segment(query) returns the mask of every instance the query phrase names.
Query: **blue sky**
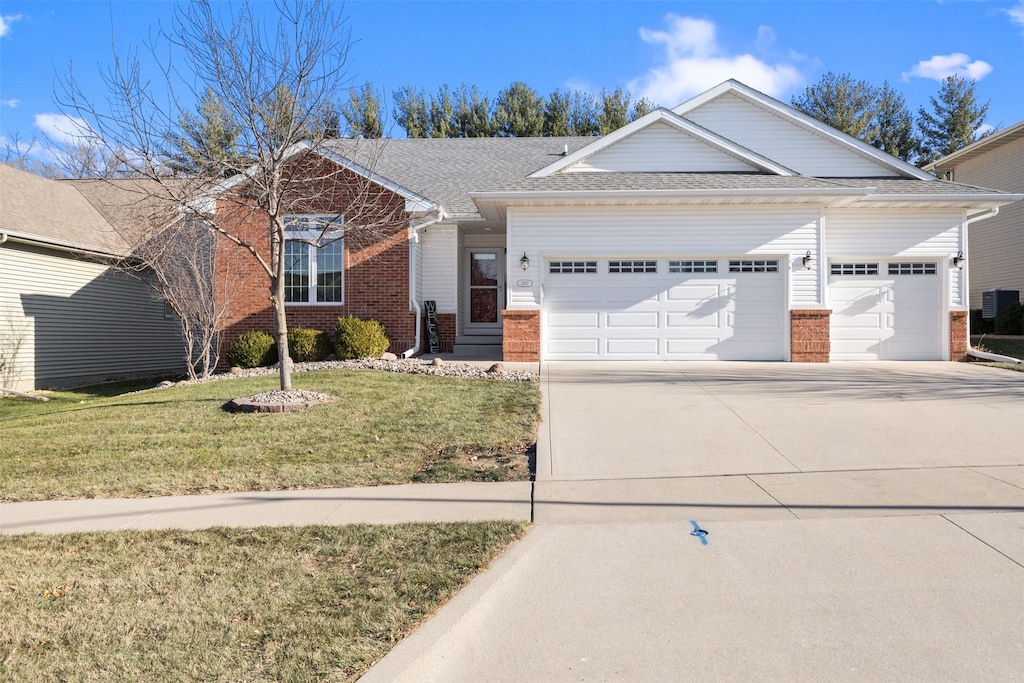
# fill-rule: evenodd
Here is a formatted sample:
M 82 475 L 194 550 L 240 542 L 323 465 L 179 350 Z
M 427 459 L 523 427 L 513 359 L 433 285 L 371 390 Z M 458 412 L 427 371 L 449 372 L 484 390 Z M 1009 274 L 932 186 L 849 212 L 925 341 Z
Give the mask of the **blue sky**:
M 914 110 L 936 94 L 943 76 L 956 72 L 977 78 L 980 98 L 991 101 L 988 123 L 1007 126 L 1024 119 L 1024 1 L 913 1 L 670 2 L 398 2 L 349 0 L 346 9 L 355 42 L 350 55 L 350 75 L 355 84 L 368 80 L 387 94 L 405 84 L 432 91 L 442 84 L 475 84 L 492 97 L 514 80 L 523 80 L 544 95 L 556 88 L 611 89 L 621 86 L 669 108 L 731 76 L 786 102 L 827 71 L 844 72 L 879 85 L 886 79 L 903 93 Z M 174 4 L 160 0 L 59 2 L 3 0 L 0 8 L 0 135 L 18 132 L 22 138 L 45 133 L 57 138 L 68 129 L 54 100 L 54 76 L 70 67 L 97 101 L 105 96 L 97 72 L 112 63 L 112 41 L 120 50 L 142 43 L 152 28 L 171 17 Z M 272 13 L 273 2 L 260 2 L 260 11 Z

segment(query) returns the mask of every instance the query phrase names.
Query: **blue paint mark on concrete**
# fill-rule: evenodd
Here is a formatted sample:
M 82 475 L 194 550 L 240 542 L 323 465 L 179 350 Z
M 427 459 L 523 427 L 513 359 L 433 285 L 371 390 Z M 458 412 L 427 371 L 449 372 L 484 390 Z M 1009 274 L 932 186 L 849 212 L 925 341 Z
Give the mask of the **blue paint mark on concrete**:
M 708 545 L 708 541 L 707 536 L 710 533 L 706 530 L 702 529 L 696 521 L 691 520 L 691 525 L 693 526 L 693 530 L 690 533 L 690 535 L 697 537 L 704 546 Z

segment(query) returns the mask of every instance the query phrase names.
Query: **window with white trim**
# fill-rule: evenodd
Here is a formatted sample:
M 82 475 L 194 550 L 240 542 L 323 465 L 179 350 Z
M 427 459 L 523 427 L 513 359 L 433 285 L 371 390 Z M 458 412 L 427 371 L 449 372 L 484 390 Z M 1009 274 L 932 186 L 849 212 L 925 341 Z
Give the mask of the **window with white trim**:
M 584 274 L 597 272 L 597 261 L 551 261 L 549 264 L 549 272 L 557 274 Z
M 935 262 L 894 262 L 888 264 L 888 275 L 933 275 L 937 274 L 937 267 Z
M 669 273 L 718 273 L 718 264 L 717 260 L 669 260 Z
M 830 275 L 853 275 L 870 276 L 879 274 L 879 263 L 830 263 Z
M 771 272 L 778 272 L 779 268 L 779 262 L 777 259 L 767 260 L 729 260 L 729 272 L 733 273 L 748 272 L 752 273 Z
M 344 257 L 343 218 L 336 215 L 293 215 L 284 217 L 286 236 L 283 255 L 285 263 L 284 283 L 286 303 L 314 305 L 330 304 L 338 305 L 343 303 L 344 283 Z
M 609 262 L 609 273 L 657 273 L 657 261 L 653 260 L 613 260 Z

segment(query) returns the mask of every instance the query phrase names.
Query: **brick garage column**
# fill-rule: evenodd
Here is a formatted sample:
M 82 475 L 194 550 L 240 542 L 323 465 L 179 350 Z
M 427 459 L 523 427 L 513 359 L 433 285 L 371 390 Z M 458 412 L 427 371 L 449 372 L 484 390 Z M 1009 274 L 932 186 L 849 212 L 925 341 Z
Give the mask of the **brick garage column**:
M 540 328 L 541 312 L 537 310 L 507 310 L 502 311 L 503 321 L 503 361 L 516 361 L 535 362 L 540 361 Z
M 831 310 L 790 310 L 791 362 L 818 362 L 827 363 L 830 359 L 830 322 Z
M 968 357 L 968 313 L 965 311 L 950 311 L 950 319 L 949 334 L 950 360 L 956 362 L 965 361 Z

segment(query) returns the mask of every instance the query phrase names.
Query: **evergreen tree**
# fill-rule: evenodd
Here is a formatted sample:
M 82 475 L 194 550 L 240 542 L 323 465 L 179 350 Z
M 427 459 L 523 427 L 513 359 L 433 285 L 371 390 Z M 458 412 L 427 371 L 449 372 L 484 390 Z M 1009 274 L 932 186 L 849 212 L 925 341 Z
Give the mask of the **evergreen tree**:
M 601 105 L 601 109 L 598 115 L 598 127 L 600 135 L 606 135 L 627 124 L 629 119 L 629 105 L 630 99 L 629 94 L 621 88 L 617 88 L 613 91 L 602 89 L 599 97 Z
M 166 136 L 169 147 L 167 165 L 175 174 L 197 175 L 209 177 L 223 177 L 231 174 L 232 162 L 239 155 L 238 142 L 242 128 L 211 88 L 207 88 L 194 113 L 186 112 L 179 116 L 179 130 Z
M 829 71 L 816 84 L 807 87 L 802 97 L 794 97 L 791 103 L 795 108 L 816 119 L 854 137 L 864 140 L 874 139 L 877 134 L 874 125 L 878 89 L 864 81 L 859 80 L 855 81 L 849 74 L 835 74 Z
M 432 96 L 429 105 L 429 120 L 430 124 L 429 137 L 438 138 L 447 138 L 456 137 L 456 127 L 454 123 L 454 107 L 449 86 L 445 84 L 438 89 L 437 96 Z
M 645 97 L 643 97 L 634 102 L 630 110 L 629 121 L 633 121 L 642 117 L 657 108 L 653 102 Z
M 886 80 L 878 93 L 874 125 L 875 136 L 867 141 L 875 147 L 909 163 L 918 154 L 921 142 L 915 131 L 913 116 L 908 109 L 903 95 L 893 89 Z
M 954 75 L 946 78 L 942 83 L 938 99 L 931 97 L 931 113 L 923 107 L 919 108 L 919 126 L 921 130 L 923 153 L 920 162 L 925 163 L 940 157 L 948 155 L 972 143 L 979 137 L 978 132 L 984 124 L 984 120 L 989 108 L 988 102 L 981 104 L 976 97 L 976 80 Z
M 345 119 L 349 134 L 354 137 L 360 137 L 368 139 L 375 139 L 383 137 L 382 114 L 382 106 L 381 101 L 368 81 L 358 88 L 350 86 L 348 101 L 341 108 L 341 114 Z
M 398 126 L 402 128 L 408 138 L 420 138 L 427 137 L 430 127 L 425 94 L 422 90 L 417 90 L 409 86 L 405 86 L 393 92 L 395 107 L 392 112 L 393 117 Z
M 500 92 L 496 101 L 493 121 L 495 133 L 500 136 L 521 137 L 540 136 L 543 130 L 544 118 L 544 99 L 523 82 L 514 82 L 506 89 Z
M 454 110 L 454 134 L 459 137 L 487 137 L 491 136 L 490 104 L 487 97 L 482 97 L 477 86 L 469 87 L 463 84 L 455 91 Z
M 569 117 L 569 128 L 573 136 L 594 136 L 599 134 L 598 111 L 595 99 L 592 94 L 579 90 L 575 90 L 572 97 L 572 104 Z
M 570 127 L 570 113 L 572 102 L 571 96 L 557 89 L 550 93 L 545 103 L 544 112 L 543 134 L 547 136 L 564 137 L 572 134 Z

